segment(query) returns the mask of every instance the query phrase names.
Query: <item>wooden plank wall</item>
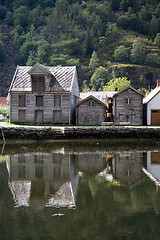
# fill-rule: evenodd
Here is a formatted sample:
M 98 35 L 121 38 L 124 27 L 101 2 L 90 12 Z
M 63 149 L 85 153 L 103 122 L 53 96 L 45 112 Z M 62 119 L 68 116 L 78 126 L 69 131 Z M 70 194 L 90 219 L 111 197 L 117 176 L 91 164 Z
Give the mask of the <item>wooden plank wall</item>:
M 133 115 L 132 120 L 131 118 L 129 119 L 130 123 L 131 124 L 138 125 L 142 124 L 142 116 L 143 106 L 142 102 L 143 96 L 132 90 L 129 94 L 128 89 L 127 90 L 115 96 L 114 103 L 113 111 L 114 119 L 114 124 L 118 124 L 122 121 L 123 122 L 127 122 L 125 118 L 125 116 L 122 120 L 122 115 L 126 115 L 125 114 L 129 116 Z M 132 100 L 131 104 L 127 104 L 125 99 L 128 99 L 126 98 L 132 99 Z
M 55 107 L 54 104 L 54 98 L 55 94 L 46 94 L 42 95 L 43 97 L 43 106 L 36 106 L 36 95 L 34 94 L 27 93 L 25 94 L 26 98 L 26 103 L 24 107 L 23 106 L 19 106 L 19 95 L 23 96 L 23 94 L 11 94 L 10 114 L 10 118 L 11 122 L 18 122 L 19 116 L 19 110 L 24 110 L 26 111 L 25 116 L 26 114 L 26 123 L 34 123 L 35 121 L 35 111 L 40 110 L 38 111 L 43 110 L 43 117 L 44 123 L 52 123 L 53 121 L 53 111 L 57 111 L 55 110 L 61 111 L 60 116 L 61 114 L 61 122 L 59 119 L 59 122 L 69 124 L 69 102 L 70 96 L 66 94 L 59 94 L 57 98 L 58 101 Z

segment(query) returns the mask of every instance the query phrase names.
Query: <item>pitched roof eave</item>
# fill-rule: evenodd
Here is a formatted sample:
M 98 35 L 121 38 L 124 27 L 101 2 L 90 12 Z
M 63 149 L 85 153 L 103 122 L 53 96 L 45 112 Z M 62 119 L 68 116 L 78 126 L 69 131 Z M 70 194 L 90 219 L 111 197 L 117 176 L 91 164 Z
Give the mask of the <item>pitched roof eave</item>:
M 91 98 L 96 101 L 102 105 L 107 108 L 107 105 L 106 105 L 101 101 L 92 95 L 89 95 L 89 96 L 78 102 L 76 105 L 77 106 L 83 103 Z
M 114 97 L 126 90 L 130 88 L 134 91 L 143 96 L 145 95 L 143 94 L 134 88 L 130 85 L 128 85 L 128 86 L 114 94 L 113 97 Z
M 15 72 L 10 86 L 8 92 L 10 93 L 12 87 L 15 79 L 16 77 L 17 72 L 19 67 L 19 66 L 18 64 Z

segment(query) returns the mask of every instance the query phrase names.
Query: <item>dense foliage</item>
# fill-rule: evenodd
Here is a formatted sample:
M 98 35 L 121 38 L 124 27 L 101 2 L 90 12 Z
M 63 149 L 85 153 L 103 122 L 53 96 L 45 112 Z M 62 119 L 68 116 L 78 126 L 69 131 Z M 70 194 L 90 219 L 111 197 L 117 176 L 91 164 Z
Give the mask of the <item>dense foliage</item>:
M 78 70 L 79 82 L 82 91 L 87 85 L 87 89 L 102 90 L 105 83 L 114 77 L 108 73 L 105 80 L 96 78 L 97 68 L 109 70 L 107 64 L 109 60 L 111 64 L 118 63 L 128 63 L 136 65 L 152 66 L 158 68 L 160 59 L 159 57 L 160 33 L 160 4 L 158 0 L 106 0 L 94 2 L 90 1 L 58 0 L 39 0 L 35 1 L 31 0 L 0 0 L 0 22 L 3 26 L 3 30 L 0 34 L 0 63 L 11 63 L 11 57 L 9 51 L 8 40 L 4 28 L 12 29 L 9 34 L 12 41 L 11 45 L 16 44 L 18 51 L 14 56 L 13 63 L 21 65 L 33 65 L 36 61 L 46 65 L 76 65 Z M 98 59 L 97 63 L 94 63 L 93 57 Z M 115 76 L 119 78 L 124 76 Z

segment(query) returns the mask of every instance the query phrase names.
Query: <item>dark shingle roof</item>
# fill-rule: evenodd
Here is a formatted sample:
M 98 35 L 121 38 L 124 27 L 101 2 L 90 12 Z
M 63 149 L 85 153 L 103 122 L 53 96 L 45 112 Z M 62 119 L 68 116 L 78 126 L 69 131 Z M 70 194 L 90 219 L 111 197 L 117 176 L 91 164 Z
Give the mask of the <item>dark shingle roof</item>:
M 67 66 L 63 67 L 59 66 L 53 67 L 55 66 L 46 67 L 42 65 L 45 70 L 46 70 L 45 73 L 48 72 L 52 74 L 54 76 L 58 83 L 60 87 L 63 91 L 70 91 L 71 89 L 73 79 L 76 71 L 76 67 L 74 66 Z M 31 86 L 31 80 L 29 72 L 33 67 L 31 66 L 17 66 L 17 68 L 10 87 L 9 92 L 14 91 L 32 91 Z

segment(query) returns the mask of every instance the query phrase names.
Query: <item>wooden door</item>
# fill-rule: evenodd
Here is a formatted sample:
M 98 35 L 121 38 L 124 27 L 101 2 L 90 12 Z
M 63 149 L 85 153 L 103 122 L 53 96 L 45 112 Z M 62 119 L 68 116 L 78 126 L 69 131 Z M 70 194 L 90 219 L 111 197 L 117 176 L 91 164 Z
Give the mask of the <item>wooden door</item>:
M 158 109 L 154 110 L 151 110 L 151 125 L 160 125 L 160 110 Z
M 43 110 L 36 110 L 35 115 L 35 121 L 38 123 L 43 123 Z
M 19 122 L 25 122 L 25 114 L 26 116 L 25 110 L 19 110 Z
M 151 152 L 151 164 L 160 164 L 160 152 Z
M 56 123 L 61 123 L 62 122 L 61 117 L 61 110 L 57 110 L 53 111 L 53 122 Z

